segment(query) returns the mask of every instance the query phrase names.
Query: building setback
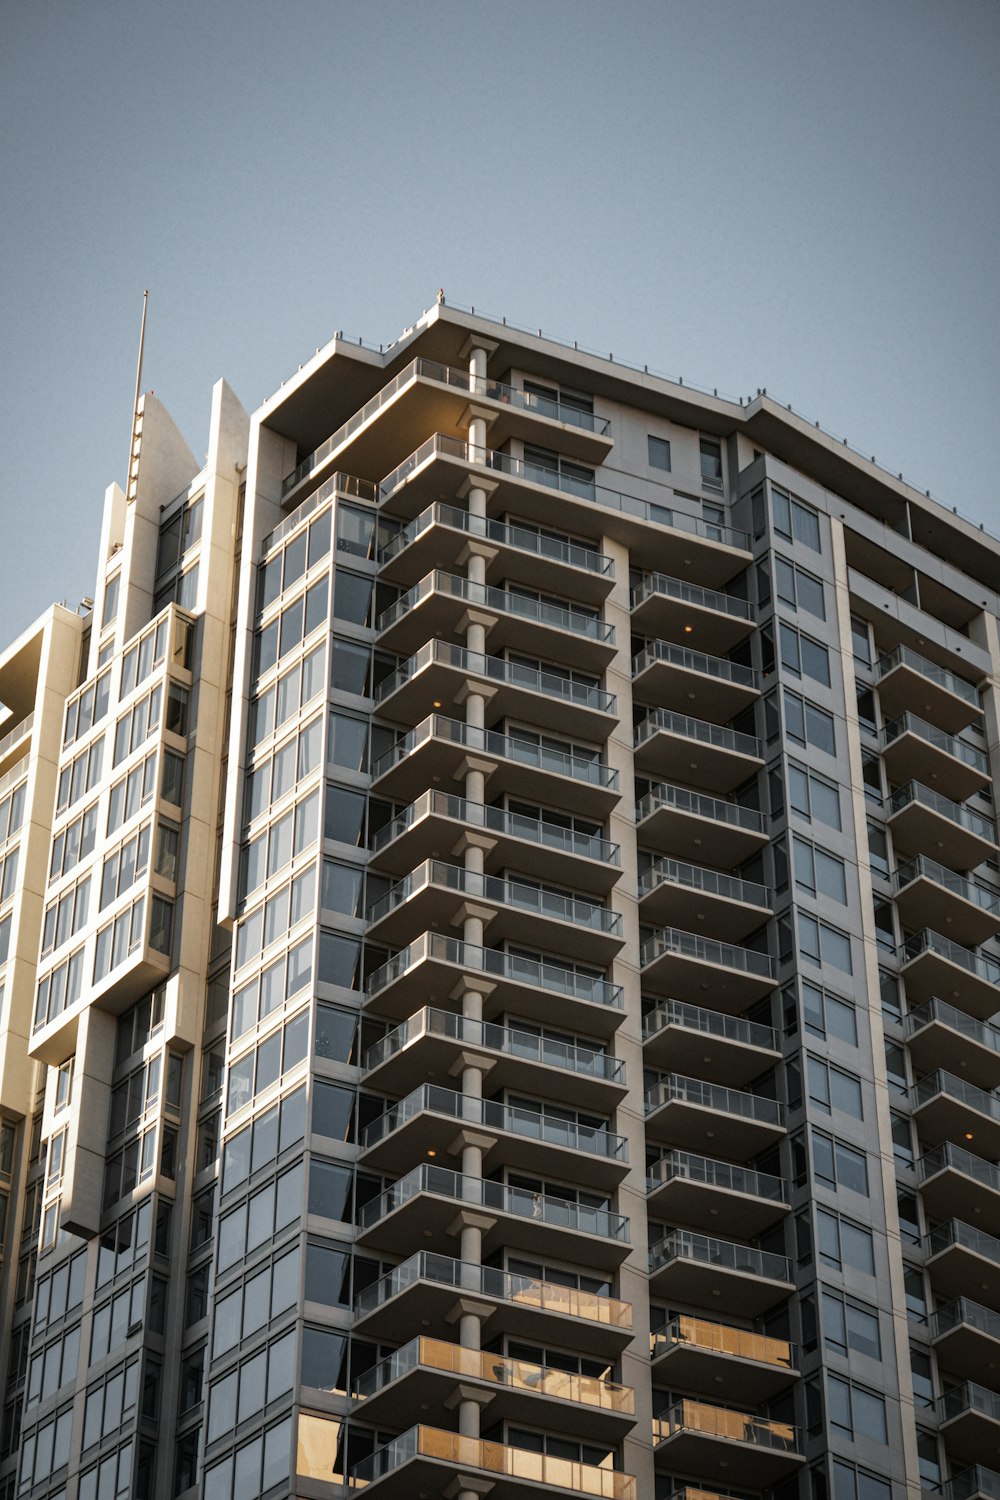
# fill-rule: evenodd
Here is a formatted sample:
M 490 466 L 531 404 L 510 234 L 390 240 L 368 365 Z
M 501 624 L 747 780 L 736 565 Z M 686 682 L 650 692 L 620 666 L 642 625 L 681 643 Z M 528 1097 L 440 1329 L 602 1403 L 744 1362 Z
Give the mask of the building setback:
M 376 1500 L 560 1499 L 995 1500 L 1000 1493 L 1000 905 L 992 778 L 999 768 L 1000 543 L 762 394 L 735 403 L 439 303 L 385 350 L 335 338 L 250 417 L 220 381 L 202 468 L 152 394 L 139 403 L 127 488 L 107 491 L 93 607 L 54 606 L 0 656 L 0 1184 L 3 1213 L 0 1500 L 331 1498 L 363 1487 Z

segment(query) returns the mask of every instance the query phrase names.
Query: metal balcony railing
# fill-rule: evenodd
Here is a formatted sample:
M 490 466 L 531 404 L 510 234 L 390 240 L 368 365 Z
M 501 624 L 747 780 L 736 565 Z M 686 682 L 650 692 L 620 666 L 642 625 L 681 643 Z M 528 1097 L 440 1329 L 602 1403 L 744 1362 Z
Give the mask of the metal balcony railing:
M 943 1070 L 937 1070 L 920 1079 L 910 1090 L 910 1096 L 915 1109 L 937 1095 L 943 1094 L 991 1118 L 1000 1120 L 1000 1100 L 993 1094 Z
M 784 1108 L 777 1100 L 678 1075 L 665 1075 L 644 1092 L 644 1109 L 647 1117 L 668 1103 L 679 1102 L 715 1110 L 724 1113 L 782 1128 L 784 1121 Z
M 744 1442 L 785 1452 L 796 1452 L 799 1448 L 798 1429 L 790 1424 L 746 1414 L 688 1399 L 678 1402 L 653 1422 L 654 1442 L 661 1441 L 683 1430 Z
M 425 1034 L 441 1036 L 460 1044 L 488 1048 L 504 1055 L 544 1065 L 584 1077 L 625 1085 L 625 1061 L 609 1054 L 536 1034 L 431 1008 L 423 1008 L 364 1052 L 363 1070 L 369 1074 Z
M 682 1314 L 672 1319 L 661 1329 L 650 1335 L 651 1357 L 655 1358 L 669 1349 L 681 1345 L 688 1345 L 790 1370 L 797 1368 L 797 1353 L 795 1345 L 790 1342 L 692 1316 Z
M 985 1496 L 992 1500 L 1000 1500 L 1000 1473 L 976 1465 L 954 1476 L 943 1484 L 941 1488 L 942 1500 L 971 1500 L 975 1497 Z
M 628 1145 L 626 1139 L 605 1129 L 582 1125 L 542 1112 L 467 1095 L 432 1084 L 425 1084 L 402 1100 L 394 1104 L 361 1131 L 361 1148 L 368 1149 L 426 1110 L 452 1119 L 589 1154 L 625 1164 L 628 1160 Z
M 905 712 L 883 726 L 882 734 L 883 745 L 887 746 L 906 733 L 911 733 L 941 751 L 961 760 L 967 765 L 988 777 L 989 771 L 987 756 L 982 750 L 946 732 L 909 712 Z
M 378 549 L 378 561 L 383 567 L 431 527 L 439 525 L 522 552 L 581 569 L 609 580 L 614 578 L 614 564 L 610 558 L 583 544 L 561 540 L 513 523 L 509 524 L 488 518 L 474 515 L 463 509 L 440 502 L 429 507 L 408 523 Z
M 781 1282 L 792 1281 L 791 1263 L 785 1256 L 687 1231 L 676 1230 L 669 1233 L 650 1247 L 650 1274 L 676 1258 Z
M 367 997 L 372 998 L 417 963 L 426 959 L 434 959 L 458 965 L 476 972 L 616 1009 L 623 1008 L 622 988 L 607 981 L 543 960 L 530 959 L 496 950 L 478 948 L 442 934 L 428 933 L 396 955 L 371 975 L 366 986 Z
M 667 808 L 763 834 L 765 830 L 764 815 L 757 810 L 735 803 L 715 798 L 666 783 L 658 783 L 637 804 L 635 821 L 640 822 L 661 808 Z
M 933 1229 L 923 1238 L 928 1256 L 934 1256 L 951 1247 L 967 1249 L 995 1262 L 1000 1266 L 1000 1240 L 960 1220 L 952 1220 Z
M 717 657 L 663 640 L 655 640 L 649 642 L 632 660 L 633 679 L 656 663 L 663 663 L 756 691 L 757 683 L 756 673 L 752 669 L 724 658 Z
M 751 620 L 751 610 L 748 601 L 659 573 L 645 574 L 639 585 L 630 591 L 631 609 L 635 609 L 652 597 L 665 597 L 684 603 L 713 610 L 741 620 Z
M 996 844 L 996 832 L 993 820 L 926 787 L 920 783 L 912 781 L 893 792 L 889 800 L 889 811 L 891 815 L 914 803 L 936 813 L 977 836 Z
M 665 955 L 671 954 L 726 968 L 776 982 L 776 968 L 772 959 L 765 953 L 710 939 L 676 929 L 666 928 L 658 930 L 640 946 L 640 965 L 645 968 Z
M 901 947 L 904 964 L 918 957 L 925 952 L 931 952 L 991 984 L 1000 984 L 1000 961 L 967 948 L 929 929 L 925 930 L 907 939 Z
M 788 1189 L 784 1181 L 779 1177 L 678 1150 L 670 1150 L 647 1169 L 646 1189 L 649 1193 L 671 1180 L 684 1180 L 781 1203 L 788 1201 Z
M 404 617 L 431 594 L 440 593 L 491 612 L 557 628 L 602 644 L 614 645 L 614 627 L 590 613 L 548 603 L 540 600 L 436 570 L 423 579 L 399 598 L 378 617 L 375 628 L 379 634 Z
M 438 814 L 466 825 L 513 837 L 550 849 L 616 866 L 621 862 L 620 846 L 597 835 L 586 834 L 500 808 L 471 802 L 452 794 L 429 790 L 375 834 L 371 841 L 371 852 L 378 853 L 423 817 Z
M 876 661 L 876 678 L 880 679 L 899 666 L 905 666 L 917 672 L 928 680 L 958 696 L 971 705 L 979 707 L 980 701 L 978 691 L 973 685 L 949 670 L 931 661 L 903 644 L 883 655 Z
M 368 922 L 377 922 L 406 903 L 419 891 L 430 885 L 442 886 L 471 899 L 482 900 L 614 936 L 620 935 L 622 928 L 621 915 L 607 908 L 575 896 L 549 891 L 521 882 L 478 873 L 437 860 L 429 860 L 396 883 L 368 911 Z
M 974 1328 L 990 1337 L 1000 1341 L 1000 1313 L 964 1298 L 960 1298 L 937 1309 L 928 1319 L 928 1331 L 932 1341 L 957 1328 L 964 1325 Z
M 419 1194 L 426 1193 L 444 1197 L 467 1206 L 476 1205 L 579 1233 L 585 1233 L 624 1244 L 629 1244 L 629 1222 L 627 1218 L 611 1212 L 483 1179 L 466 1176 L 446 1168 L 423 1163 L 363 1206 L 360 1215 L 360 1225 L 367 1230 Z
M 945 1142 L 925 1152 L 916 1163 L 918 1181 L 923 1183 L 944 1169 L 951 1168 L 969 1177 L 990 1190 L 1000 1192 L 1000 1166 L 995 1165 L 950 1142 Z
M 673 859 L 667 856 L 659 856 L 654 859 L 638 880 L 638 895 L 642 898 L 664 885 L 674 886 L 761 908 L 770 908 L 770 891 L 766 886 Z
M 468 1294 L 483 1296 L 493 1301 L 581 1318 L 610 1329 L 629 1330 L 632 1326 L 632 1305 L 612 1298 L 476 1264 L 464 1263 L 446 1256 L 420 1250 L 356 1296 L 354 1306 L 355 1317 L 365 1317 L 416 1283 L 428 1281 Z
M 949 1390 L 939 1397 L 937 1403 L 938 1414 L 941 1421 L 947 1421 L 966 1412 L 976 1412 L 993 1420 L 1000 1421 L 1000 1394 L 971 1382 L 966 1382 Z
M 637 749 L 660 732 L 672 734 L 720 749 L 758 759 L 762 758 L 762 743 L 753 736 L 722 726 L 689 717 L 664 708 L 658 708 L 648 712 L 635 728 L 635 745 Z
M 379 683 L 375 691 L 376 704 L 383 703 L 427 667 L 435 663 L 455 669 L 465 677 L 483 677 L 492 682 L 531 691 L 570 705 L 610 714 L 615 713 L 616 697 L 596 685 L 551 671 L 540 670 L 498 657 L 472 652 L 463 647 L 436 640 L 422 647 L 393 673 Z
M 908 1039 L 928 1025 L 935 1021 L 947 1026 L 983 1046 L 1000 1054 L 1000 1029 L 988 1023 L 975 1020 L 966 1013 L 937 998 L 933 997 L 922 1005 L 907 1014 L 904 1020 L 904 1032 Z
M 778 1033 L 773 1029 L 759 1023 L 690 1005 L 670 998 L 643 1017 L 643 1040 L 647 1039 L 667 1027 L 674 1025 L 736 1043 L 777 1052 L 779 1046 Z
M 897 867 L 893 875 L 893 886 L 897 893 L 918 878 L 925 878 L 992 915 L 996 915 L 1000 924 L 1000 894 L 979 882 L 968 878 L 923 855 L 919 855 Z
M 557 750 L 511 735 L 476 728 L 434 713 L 402 737 L 393 748 L 378 758 L 371 768 L 373 777 L 380 777 L 429 740 L 437 738 L 513 762 L 610 790 L 618 788 L 618 773 L 598 760 L 587 755 Z
M 571 1495 L 593 1496 L 600 1500 L 636 1500 L 636 1483 L 633 1475 L 469 1437 L 424 1426 L 417 1426 L 390 1441 L 354 1466 L 351 1472 L 352 1486 L 358 1487 L 373 1484 L 404 1464 L 420 1457 L 440 1462 L 453 1472 L 480 1469 L 492 1476 L 501 1475 L 538 1484 L 543 1492 L 564 1491 Z

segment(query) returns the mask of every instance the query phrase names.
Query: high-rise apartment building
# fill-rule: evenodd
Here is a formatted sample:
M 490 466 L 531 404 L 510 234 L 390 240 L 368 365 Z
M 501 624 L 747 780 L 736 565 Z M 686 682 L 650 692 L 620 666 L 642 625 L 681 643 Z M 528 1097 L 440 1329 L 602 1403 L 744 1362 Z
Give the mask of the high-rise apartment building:
M 336 337 L 250 418 L 220 382 L 202 468 L 152 395 L 138 407 L 127 486 L 106 495 L 94 605 L 81 614 L 56 605 L 0 656 L 0 1175 L 3 1187 L 1 1500 L 330 1498 L 363 1488 L 375 1500 L 598 1497 L 602 1500 L 908 1500 L 1000 1497 L 1000 923 L 1000 867 L 991 786 L 1000 765 L 1000 544 L 763 394 L 735 403 L 439 303 L 385 350 Z

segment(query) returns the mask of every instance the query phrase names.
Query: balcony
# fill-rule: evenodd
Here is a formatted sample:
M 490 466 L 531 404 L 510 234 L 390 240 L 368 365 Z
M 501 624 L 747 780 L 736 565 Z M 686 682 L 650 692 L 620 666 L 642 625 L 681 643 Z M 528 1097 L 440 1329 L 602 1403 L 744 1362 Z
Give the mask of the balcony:
M 775 967 L 768 954 L 665 927 L 657 931 L 640 946 L 640 959 L 643 989 L 669 993 L 672 998 L 694 1001 L 709 993 L 715 1006 L 730 1013 L 740 1012 L 772 989 L 777 981 Z
M 479 1265 L 465 1264 L 452 1258 L 419 1251 L 355 1297 L 353 1327 L 367 1337 L 391 1340 L 410 1328 L 429 1330 L 432 1337 L 445 1336 L 454 1329 L 453 1313 L 460 1299 L 486 1300 L 493 1306 L 489 1332 L 579 1348 L 597 1357 L 614 1359 L 632 1339 L 632 1305 L 615 1299 Z
M 885 725 L 882 732 L 883 757 L 890 783 L 896 785 L 912 781 L 931 786 L 939 780 L 962 802 L 990 783 L 988 760 L 983 751 L 951 735 L 911 713 L 906 712 Z
M 714 1311 L 748 1318 L 757 1317 L 788 1297 L 793 1292 L 791 1264 L 786 1257 L 739 1244 L 681 1230 L 674 1230 L 650 1248 L 650 1294 L 667 1302 L 709 1307 Z
M 696 863 L 705 856 L 711 856 L 713 864 L 728 870 L 744 862 L 768 842 L 764 816 L 757 810 L 666 783 L 657 783 L 639 802 L 636 809 L 636 831 L 640 846 Z
M 410 518 L 469 479 L 490 489 L 488 505 L 497 515 L 513 512 L 526 521 L 572 533 L 612 537 L 643 557 L 654 571 L 682 572 L 688 580 L 714 589 L 720 587 L 751 563 L 747 533 L 685 514 L 666 504 L 641 500 L 581 478 L 485 448 L 477 448 L 447 435 L 437 434 L 426 441 L 381 482 L 381 504 L 394 515 Z
M 471 758 L 485 764 L 491 799 L 510 791 L 527 800 L 533 799 L 568 807 L 577 815 L 603 822 L 620 799 L 618 774 L 590 753 L 550 748 L 530 738 L 479 729 L 433 713 L 403 737 L 371 766 L 374 790 L 397 801 L 410 802 L 427 789 L 430 781 L 461 778 Z
M 977 1381 L 994 1379 L 1000 1353 L 1000 1314 L 964 1298 L 937 1308 L 929 1320 L 929 1334 L 941 1369 Z
M 549 891 L 520 881 L 479 874 L 438 860 L 428 860 L 391 887 L 368 911 L 368 936 L 373 940 L 401 946 L 429 929 L 448 929 L 460 921 L 467 902 L 494 909 L 484 920 L 492 942 L 510 941 L 567 951 L 582 961 L 603 964 L 609 962 L 624 944 L 621 916 L 607 907 L 570 895 Z
M 639 878 L 638 893 L 641 921 L 646 922 L 673 920 L 685 930 L 714 938 L 744 938 L 761 927 L 772 916 L 770 894 L 766 886 L 661 856 L 655 859 Z
M 933 1143 L 961 1139 L 971 1143 L 974 1139 L 978 1153 L 995 1158 L 1000 1157 L 1000 1100 L 994 1094 L 978 1088 L 960 1077 L 938 1070 L 919 1080 L 910 1091 L 914 1118 L 922 1138 Z
M 425 1157 L 439 1157 L 443 1166 L 460 1166 L 464 1132 L 471 1129 L 480 1137 L 489 1136 L 492 1143 L 486 1150 L 486 1164 L 490 1172 L 501 1166 L 582 1181 L 608 1193 L 628 1174 L 627 1140 L 607 1130 L 574 1123 L 542 1111 L 481 1099 L 433 1084 L 424 1084 L 407 1097 L 392 1105 L 362 1130 L 360 1138 L 361 1159 L 367 1168 L 391 1174 L 401 1173 Z
M 653 1422 L 654 1456 L 673 1472 L 686 1472 L 718 1477 L 720 1484 L 737 1475 L 740 1486 L 756 1489 L 776 1484 L 803 1464 L 798 1431 L 795 1426 L 684 1398 Z
M 4 775 L 24 757 L 28 750 L 34 726 L 34 713 L 32 712 L 15 724 L 0 737 L 0 775 Z
M 939 996 L 979 1019 L 989 1019 L 1000 1007 L 1000 961 L 966 948 L 934 931 L 925 930 L 906 939 L 902 949 L 902 973 L 905 979 L 907 997 L 910 1004 Z
M 455 1077 L 462 1053 L 475 1052 L 489 1065 L 490 1090 L 517 1089 L 559 1102 L 610 1113 L 627 1091 L 625 1063 L 606 1052 L 574 1045 L 518 1028 L 487 1023 L 446 1011 L 424 1008 L 367 1050 L 364 1057 L 364 1085 L 386 1093 L 408 1093 L 425 1081 Z
M 887 722 L 896 719 L 904 712 L 910 711 L 953 736 L 981 717 L 979 692 L 970 682 L 902 645 L 879 658 L 876 664 L 876 677 L 883 717 Z
M 1000 1167 L 949 1140 L 924 1154 L 917 1163 L 917 1175 L 926 1211 L 932 1223 L 953 1219 L 972 1222 L 991 1235 L 1000 1234 Z
M 437 569 L 451 571 L 463 564 L 471 538 L 480 542 L 488 553 L 486 582 L 507 581 L 563 595 L 591 605 L 600 605 L 614 588 L 614 565 L 610 558 L 592 548 L 551 537 L 541 531 L 470 514 L 467 510 L 437 502 L 412 520 L 379 549 L 380 576 L 406 586 Z
M 796 1347 L 786 1341 L 687 1315 L 678 1315 L 651 1337 L 651 1359 L 657 1379 L 676 1389 L 707 1390 L 727 1401 L 745 1401 L 756 1405 L 771 1399 L 798 1379 Z
M 723 658 L 708 655 L 668 641 L 655 640 L 648 643 L 632 660 L 633 693 L 636 700 L 680 712 L 688 712 L 698 718 L 723 724 L 749 706 L 759 695 L 756 673 L 751 669 Z
M 589 1377 L 420 1335 L 357 1378 L 352 1394 L 356 1412 L 367 1421 L 409 1426 L 425 1411 L 435 1421 L 446 1420 L 458 1387 L 474 1390 L 490 1403 L 491 1420 L 550 1425 L 567 1434 L 610 1444 L 624 1436 L 634 1419 L 634 1390 L 607 1380 Z
M 977 1466 L 955 1475 L 941 1486 L 942 1500 L 1000 1500 L 1000 1473 Z
M 407 649 L 457 632 L 470 610 L 490 618 L 487 628 L 492 652 L 510 648 L 599 673 L 605 669 L 615 656 L 615 628 L 591 614 L 442 572 L 434 572 L 420 581 L 377 618 L 378 645 L 386 650 Z
M 780 1058 L 779 1036 L 772 1028 L 738 1017 L 730 1017 L 720 1012 L 699 1008 L 673 999 L 659 1004 L 643 1017 L 644 1062 L 651 1067 L 676 1066 L 692 1073 L 703 1065 L 716 1082 L 733 1087 L 744 1085 L 776 1065 Z
M 630 1253 L 629 1219 L 611 1212 L 461 1174 L 425 1162 L 362 1207 L 357 1235 L 360 1243 L 391 1254 L 410 1255 L 414 1244 L 427 1240 L 426 1250 L 453 1248 L 456 1217 L 462 1208 L 492 1221 L 483 1238 L 484 1256 L 501 1247 L 615 1271 Z
M 983 1089 L 992 1090 L 1000 1087 L 1000 1029 L 976 1020 L 945 1002 L 933 998 L 916 1009 L 908 1012 L 904 1020 L 904 1028 L 911 1057 L 918 1074 L 940 1066 L 953 1073 L 963 1072 L 969 1082 Z
M 488 1020 L 504 1012 L 531 1014 L 542 1004 L 548 1024 L 604 1039 L 610 1038 L 624 1020 L 622 987 L 545 959 L 537 960 L 478 947 L 428 932 L 373 973 L 366 984 L 366 1001 L 385 1018 L 402 1020 L 424 1005 L 451 998 L 459 984 L 483 992 Z
M 763 763 L 760 742 L 754 737 L 715 723 L 711 723 L 663 708 L 651 709 L 635 728 L 635 758 L 637 767 L 651 776 L 669 778 L 718 791 L 731 791 L 757 772 Z
M 771 1098 L 732 1089 L 697 1079 L 671 1074 L 663 1077 L 645 1092 L 644 1099 L 647 1141 L 660 1141 L 685 1150 L 718 1152 L 737 1161 L 745 1161 L 772 1145 L 785 1134 L 783 1105 Z
M 487 1485 L 493 1500 L 538 1500 L 538 1496 L 557 1495 L 595 1497 L 599 1500 L 637 1500 L 636 1480 L 629 1474 L 484 1441 L 421 1425 L 410 1429 L 357 1464 L 351 1471 L 352 1487 L 375 1489 L 380 1500 L 412 1500 L 417 1493 L 441 1493 L 456 1477 L 463 1487 L 482 1493 Z
M 972 869 L 997 854 L 996 833 L 993 821 L 916 782 L 912 782 L 894 792 L 889 799 L 888 820 L 897 853 L 927 853 L 956 869 Z
M 955 1300 L 970 1290 L 975 1290 L 978 1301 L 991 1310 L 1000 1312 L 1000 1240 L 977 1228 L 959 1220 L 952 1220 L 933 1229 L 924 1237 L 924 1246 L 927 1257 L 926 1266 L 936 1295 Z
M 893 884 L 897 908 L 904 931 L 920 931 L 933 921 L 947 926 L 950 937 L 962 945 L 973 946 L 985 941 L 1000 931 L 1000 895 L 985 885 L 961 875 L 923 855 L 919 855 L 894 871 Z
M 756 628 L 748 601 L 724 593 L 699 587 L 684 580 L 659 573 L 644 575 L 640 585 L 631 591 L 632 622 L 636 632 L 647 636 L 682 641 L 689 636 L 689 643 L 716 656 L 727 652 L 751 635 Z
M 463 647 L 438 640 L 428 643 L 379 684 L 374 694 L 379 714 L 404 725 L 418 722 L 436 705 L 452 718 L 464 704 L 470 686 L 481 686 L 487 699 L 486 712 L 487 725 L 508 717 L 525 719 L 538 728 L 561 732 L 596 741 L 607 740 L 617 725 L 615 696 L 594 685 L 551 670 L 542 670 L 498 657 L 468 651 Z
M 753 1240 L 789 1212 L 787 1185 L 778 1177 L 678 1150 L 670 1150 L 647 1170 L 646 1188 L 650 1216 L 668 1223 L 710 1232 L 718 1227 L 723 1217 L 728 1230 Z
M 383 471 L 386 463 L 405 455 L 429 428 L 452 434 L 457 439 L 466 424 L 470 400 L 491 414 L 491 434 L 497 443 L 515 434 L 542 443 L 555 443 L 563 452 L 599 463 L 612 448 L 608 420 L 468 372 L 425 359 L 414 359 L 282 480 L 282 501 L 329 471 L 336 460 L 353 472 L 374 476 Z M 391 421 L 381 420 L 391 412 Z
M 940 1435 L 944 1439 L 948 1453 L 965 1463 L 976 1464 L 983 1460 L 994 1460 L 1000 1450 L 1000 1394 L 984 1387 L 967 1382 L 946 1392 L 937 1400 L 937 1409 L 940 1422 Z
M 428 858 L 460 853 L 471 830 L 486 836 L 490 846 L 486 855 L 486 869 L 530 868 L 538 878 L 605 896 L 617 882 L 621 868 L 620 846 L 597 835 L 592 835 L 500 808 L 469 802 L 458 796 L 433 790 L 423 794 L 390 823 L 381 828 L 371 841 L 371 865 L 395 874 L 405 874 Z

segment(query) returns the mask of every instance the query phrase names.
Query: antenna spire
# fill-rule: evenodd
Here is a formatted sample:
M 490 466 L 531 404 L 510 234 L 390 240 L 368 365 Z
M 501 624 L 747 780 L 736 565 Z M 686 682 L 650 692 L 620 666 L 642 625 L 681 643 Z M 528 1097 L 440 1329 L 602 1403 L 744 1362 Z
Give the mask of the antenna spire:
M 144 290 L 135 389 L 132 412 L 130 450 L 126 475 L 126 499 L 134 498 L 133 467 L 139 400 L 140 396 L 148 296 L 148 290 Z

